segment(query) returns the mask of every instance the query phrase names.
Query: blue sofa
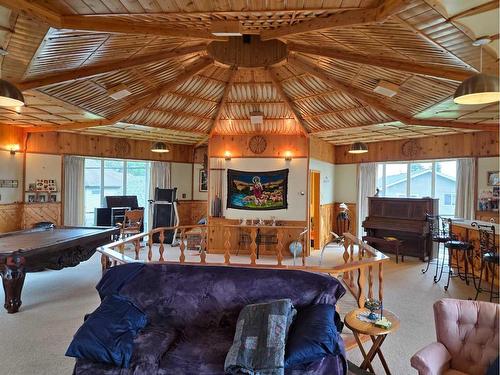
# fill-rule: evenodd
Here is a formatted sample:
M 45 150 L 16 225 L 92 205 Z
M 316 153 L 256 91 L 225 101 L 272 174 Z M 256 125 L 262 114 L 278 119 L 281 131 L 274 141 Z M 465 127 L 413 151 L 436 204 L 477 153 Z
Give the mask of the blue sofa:
M 128 298 L 146 314 L 150 324 L 136 336 L 131 364 L 128 369 L 78 359 L 74 369 L 74 375 L 104 374 L 109 375 L 175 374 L 224 375 L 224 360 L 233 340 L 238 314 L 243 307 L 250 304 L 285 298 L 290 298 L 297 309 L 313 304 L 334 304 L 344 295 L 345 290 L 338 280 L 327 275 L 295 270 L 286 270 L 168 264 L 151 264 L 145 266 L 130 280 L 119 286 L 119 294 Z M 295 375 L 302 374 L 327 375 L 343 374 L 343 357 L 335 355 L 328 355 L 320 360 L 309 364 L 286 369 L 285 374 Z M 115 279 L 122 278 L 117 270 L 110 269 L 105 276 L 108 284 L 118 285 Z

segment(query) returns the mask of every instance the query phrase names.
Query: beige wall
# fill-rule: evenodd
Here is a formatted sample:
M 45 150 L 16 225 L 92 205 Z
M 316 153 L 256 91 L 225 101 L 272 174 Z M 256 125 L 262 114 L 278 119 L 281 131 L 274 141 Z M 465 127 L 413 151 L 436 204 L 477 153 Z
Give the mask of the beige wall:
M 323 205 L 333 203 L 335 202 L 334 188 L 335 174 L 335 165 L 331 163 L 311 158 L 309 164 L 309 170 L 320 171 L 320 204 Z
M 194 183 L 193 192 L 193 200 L 207 200 L 208 198 L 208 192 L 200 192 L 199 189 L 200 188 L 199 179 L 200 170 L 204 169 L 203 168 L 203 164 L 196 163 L 194 164 L 193 175 L 193 185 Z
M 171 186 L 177 188 L 177 198 L 180 200 L 192 200 L 192 163 L 171 163 Z
M 23 183 L 22 179 L 23 169 L 23 153 L 16 153 L 15 155 L 11 155 L 9 151 L 0 151 L 0 179 L 11 180 L 18 180 L 18 188 L 0 188 L 0 203 L 5 204 L 22 201 Z
M 37 179 L 52 179 L 56 181 L 57 190 L 57 200 L 61 201 L 62 179 L 62 155 L 55 155 L 37 154 L 27 153 L 26 158 L 26 191 L 30 183 L 35 183 Z
M 482 191 L 487 190 L 492 191 L 492 187 L 487 185 L 487 171 L 500 171 L 500 159 L 497 157 L 489 157 L 487 158 L 478 158 L 477 170 L 478 186 L 477 184 L 478 192 L 478 196 L 480 196 Z
M 335 165 L 334 191 L 335 202 L 356 203 L 357 199 L 357 164 L 343 164 L 339 165 Z

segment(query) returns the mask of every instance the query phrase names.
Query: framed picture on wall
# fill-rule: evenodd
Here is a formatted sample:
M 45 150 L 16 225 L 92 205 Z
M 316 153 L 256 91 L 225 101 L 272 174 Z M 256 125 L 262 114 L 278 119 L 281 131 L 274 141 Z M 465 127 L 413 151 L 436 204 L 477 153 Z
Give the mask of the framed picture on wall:
M 48 202 L 48 194 L 46 193 L 42 193 L 38 194 L 38 202 L 40 203 L 44 203 Z
M 28 194 L 27 199 L 28 203 L 35 203 L 36 201 L 36 195 L 34 194 Z
M 208 184 L 207 171 L 203 169 L 202 168 L 199 172 L 199 191 L 202 192 L 207 192 L 208 190 Z
M 488 171 L 487 174 L 487 180 L 488 186 L 500 186 L 500 172 L 498 171 Z
M 50 194 L 50 202 L 57 202 L 57 194 Z

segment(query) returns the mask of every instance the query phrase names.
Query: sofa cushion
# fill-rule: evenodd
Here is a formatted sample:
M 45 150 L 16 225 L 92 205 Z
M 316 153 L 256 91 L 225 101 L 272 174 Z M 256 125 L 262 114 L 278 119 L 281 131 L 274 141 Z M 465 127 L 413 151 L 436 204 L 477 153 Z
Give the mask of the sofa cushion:
M 343 354 L 343 348 L 341 339 L 334 322 L 335 308 L 333 305 L 321 304 L 308 306 L 297 311 L 297 315 L 291 327 L 287 340 L 285 360 L 285 366 L 289 367 L 300 364 L 314 362 L 330 354 Z
M 119 294 L 120 289 L 127 283 L 139 274 L 145 265 L 142 263 L 130 263 L 116 266 L 106 271 L 106 272 L 96 286 L 98 292 L 101 300 L 108 296 L 112 295 Z
M 83 324 L 76 333 L 66 353 L 67 356 L 91 360 L 97 362 L 102 362 L 128 368 L 132 354 L 134 340 L 139 330 L 145 327 L 147 323 L 147 319 L 144 313 L 125 298 L 115 295 L 105 297 L 100 306 L 92 313 L 87 318 Z

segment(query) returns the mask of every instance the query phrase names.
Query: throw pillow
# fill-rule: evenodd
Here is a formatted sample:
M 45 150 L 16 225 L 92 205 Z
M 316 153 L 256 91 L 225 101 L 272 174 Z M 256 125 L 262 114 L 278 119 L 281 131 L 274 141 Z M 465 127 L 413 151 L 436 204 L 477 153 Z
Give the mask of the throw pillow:
M 498 375 L 499 373 L 499 358 L 498 355 L 494 362 L 490 365 L 486 373 L 486 375 Z
M 329 354 L 341 354 L 343 346 L 339 335 L 336 328 L 334 319 L 335 315 L 335 306 L 326 304 L 318 304 L 305 307 L 299 310 L 294 321 L 291 326 L 287 341 L 285 357 L 285 367 L 290 367 L 301 364 L 313 362 L 322 358 Z
M 87 318 L 84 323 L 76 333 L 66 353 L 67 356 L 112 364 L 122 367 L 128 368 L 133 350 L 134 339 L 138 333 L 138 331 L 146 326 L 147 322 L 146 315 L 131 302 L 122 296 L 112 295 L 104 298 L 100 306 L 92 313 Z

